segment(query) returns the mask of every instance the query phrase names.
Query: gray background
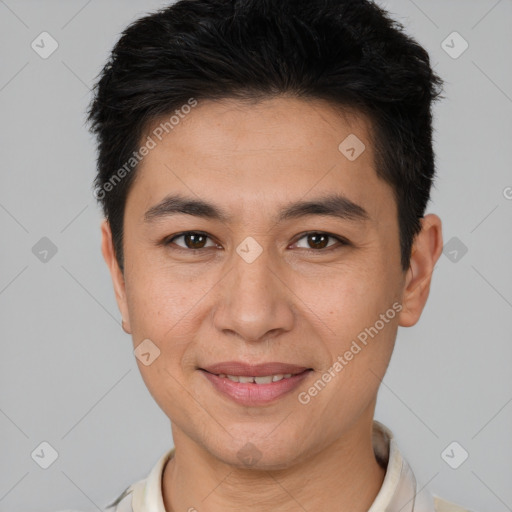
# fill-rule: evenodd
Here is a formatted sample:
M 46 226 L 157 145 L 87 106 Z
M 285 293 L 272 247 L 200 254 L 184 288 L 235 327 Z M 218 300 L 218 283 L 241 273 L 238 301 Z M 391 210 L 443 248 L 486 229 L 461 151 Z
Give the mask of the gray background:
M 0 317 L 2 333 L 0 368 L 0 512 L 41 512 L 72 508 L 92 511 L 109 503 L 128 485 L 145 476 L 163 452 L 172 445 L 169 421 L 151 398 L 138 372 L 129 336 L 123 332 L 108 273 L 100 252 L 100 212 L 91 193 L 96 161 L 94 143 L 84 124 L 84 113 L 90 99 L 90 87 L 125 25 L 168 2 L 152 0 L 68 1 L 0 0 L 1 65 L 0 70 L 1 145 L 0 226 L 2 234 L 0 276 Z M 437 494 L 481 512 L 512 510 L 512 335 L 512 273 L 510 269 L 512 242 L 512 142 L 511 0 L 397 1 L 383 2 L 430 53 L 435 69 L 446 81 L 445 100 L 436 107 L 435 138 L 439 176 L 429 209 L 443 218 L 445 242 L 457 238 L 438 262 L 428 305 L 419 324 L 400 331 L 393 359 L 380 391 L 376 417 L 390 427 L 419 479 Z M 440 455 L 452 441 L 457 441 L 470 455 L 458 469 L 452 469 Z M 45 471 L 30 456 L 43 440 L 53 445 L 59 456 Z M 60 44 L 50 58 L 42 59 L 30 45 L 45 30 Z M 457 59 L 447 53 L 441 43 L 456 30 L 470 45 Z M 31 249 L 45 236 L 58 248 L 42 262 Z M 448 39 L 452 54 L 461 49 L 461 39 Z M 462 452 L 458 447 L 451 454 L 456 463 Z M 469 249 L 463 256 L 461 243 Z

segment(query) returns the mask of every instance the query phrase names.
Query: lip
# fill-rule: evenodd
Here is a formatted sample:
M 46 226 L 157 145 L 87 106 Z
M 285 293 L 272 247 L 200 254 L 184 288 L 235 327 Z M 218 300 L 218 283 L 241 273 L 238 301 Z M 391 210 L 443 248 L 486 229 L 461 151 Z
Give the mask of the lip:
M 238 404 L 245 406 L 260 406 L 269 404 L 288 394 L 299 386 L 309 375 L 313 370 L 309 368 L 304 368 L 302 372 L 296 373 L 297 366 L 295 369 L 295 374 L 288 378 L 284 378 L 278 381 L 267 384 L 245 383 L 234 382 L 225 377 L 221 377 L 204 369 L 200 369 L 201 373 L 205 376 L 219 393 L 229 398 Z M 283 372 L 276 372 L 253 374 L 244 374 L 247 376 L 260 376 L 279 373 Z M 236 372 L 229 375 L 245 375 Z M 292 365 L 286 365 L 289 370 Z
M 237 361 L 227 361 L 200 368 L 201 369 L 216 375 L 222 374 L 238 376 L 252 376 L 256 377 L 269 375 L 284 374 L 290 374 L 294 375 L 302 372 L 307 369 L 307 367 L 284 363 L 278 362 L 270 362 L 257 364 L 253 365 L 244 363 Z

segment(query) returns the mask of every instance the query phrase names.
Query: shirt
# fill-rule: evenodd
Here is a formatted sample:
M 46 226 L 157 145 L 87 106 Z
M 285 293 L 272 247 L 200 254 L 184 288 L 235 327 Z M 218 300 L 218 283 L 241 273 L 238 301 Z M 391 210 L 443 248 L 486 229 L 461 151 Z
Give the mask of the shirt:
M 386 471 L 382 486 L 368 512 L 471 512 L 466 509 L 432 495 L 418 483 L 407 461 L 402 457 L 392 432 L 378 421 L 373 421 L 373 447 L 377 460 Z M 147 477 L 131 485 L 112 503 L 106 508 L 104 512 L 167 512 L 164 506 L 162 494 L 162 477 L 164 468 L 167 462 L 174 454 L 174 448 L 162 455 Z

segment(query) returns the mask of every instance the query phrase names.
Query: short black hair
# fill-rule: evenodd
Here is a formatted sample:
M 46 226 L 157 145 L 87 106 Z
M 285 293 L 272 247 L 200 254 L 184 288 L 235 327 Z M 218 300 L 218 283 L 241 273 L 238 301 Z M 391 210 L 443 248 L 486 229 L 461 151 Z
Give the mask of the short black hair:
M 98 141 L 97 174 L 95 180 L 95 194 L 111 227 L 116 258 L 123 270 L 123 219 L 127 195 L 136 174 L 139 149 L 149 126 L 164 115 L 170 115 L 194 101 L 229 98 L 256 101 L 285 95 L 305 99 L 324 99 L 337 108 L 351 109 L 365 115 L 371 122 L 377 175 L 392 186 L 397 205 L 400 236 L 401 264 L 404 271 L 409 267 L 412 245 L 428 202 L 435 169 L 432 141 L 432 102 L 441 96 L 442 80 L 433 72 L 427 51 L 404 31 L 404 27 L 374 2 L 367 0 L 181 0 L 151 13 L 135 21 L 124 30 L 95 83 L 87 120 Z

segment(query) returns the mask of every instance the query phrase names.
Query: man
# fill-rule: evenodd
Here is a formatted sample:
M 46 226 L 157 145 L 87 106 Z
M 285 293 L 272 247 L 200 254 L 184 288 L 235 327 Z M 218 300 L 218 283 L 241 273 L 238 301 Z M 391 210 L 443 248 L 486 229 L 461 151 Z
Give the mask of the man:
M 121 512 L 229 511 L 460 511 L 464 509 L 432 497 L 417 481 L 400 452 L 390 430 L 373 419 L 378 389 L 389 362 L 399 328 L 416 324 L 428 299 L 432 270 L 442 251 L 441 220 L 434 214 L 424 215 L 435 170 L 432 143 L 431 103 L 440 95 L 441 81 L 432 71 L 426 51 L 380 8 L 366 0 L 184 0 L 136 21 L 124 31 L 98 81 L 89 113 L 92 131 L 98 136 L 99 154 L 95 193 L 103 208 L 102 251 L 109 268 L 125 331 L 131 334 L 141 374 L 153 397 L 170 420 L 175 448 L 162 456 L 148 477 L 129 487 L 108 509 Z

